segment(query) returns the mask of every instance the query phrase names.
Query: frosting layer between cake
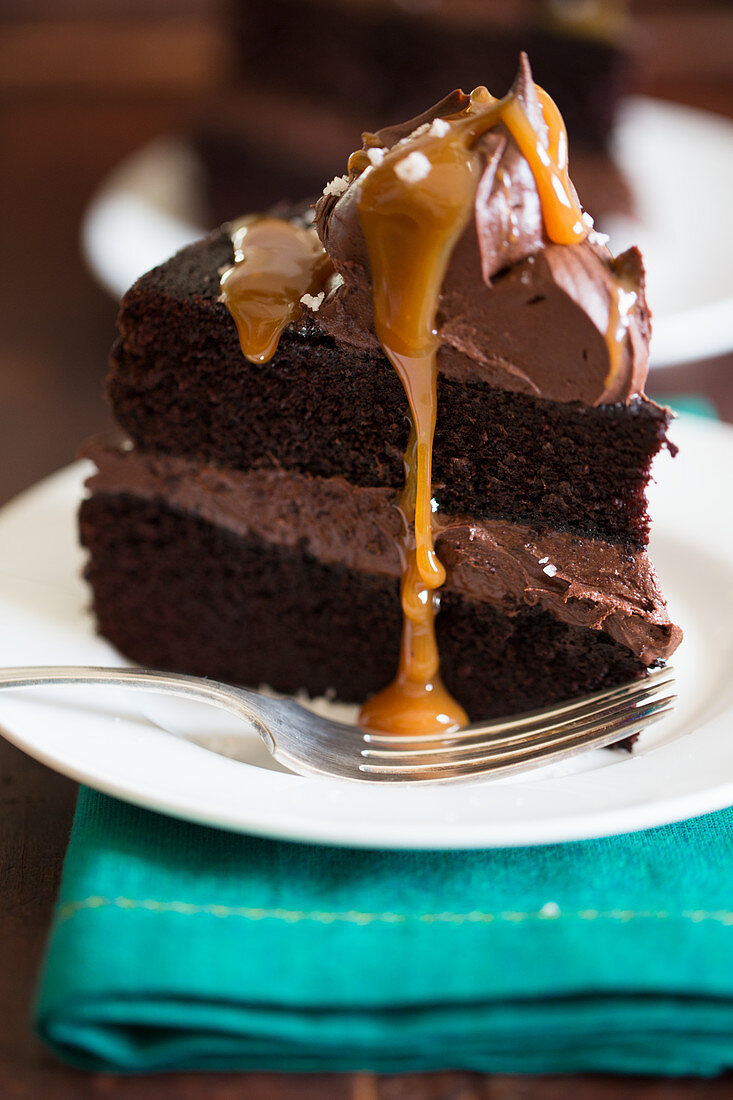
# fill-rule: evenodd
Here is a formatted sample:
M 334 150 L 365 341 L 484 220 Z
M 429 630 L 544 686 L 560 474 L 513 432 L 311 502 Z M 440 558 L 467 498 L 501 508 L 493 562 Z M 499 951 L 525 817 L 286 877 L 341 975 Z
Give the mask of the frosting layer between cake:
M 87 484 L 93 494 L 122 494 L 163 501 L 169 506 L 228 529 L 240 536 L 252 535 L 279 546 L 300 549 L 326 564 L 341 564 L 358 572 L 397 577 L 401 571 L 395 540 L 401 522 L 390 488 L 357 487 L 338 477 L 319 478 L 292 471 L 268 469 L 241 471 L 216 467 L 178 457 L 145 454 L 136 450 L 92 444 L 85 451 L 98 468 Z M 446 588 L 510 614 L 522 606 L 538 606 L 567 624 L 601 630 L 628 648 L 646 665 L 671 656 L 683 634 L 669 619 L 653 566 L 644 550 L 629 551 L 603 540 L 552 530 L 541 532 L 520 523 L 449 515 L 436 530 L 436 546 L 447 571 Z

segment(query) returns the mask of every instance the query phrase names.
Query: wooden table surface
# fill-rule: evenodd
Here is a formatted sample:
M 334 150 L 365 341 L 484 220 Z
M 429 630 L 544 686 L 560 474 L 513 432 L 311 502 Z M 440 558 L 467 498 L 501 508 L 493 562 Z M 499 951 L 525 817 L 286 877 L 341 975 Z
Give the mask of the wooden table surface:
M 0 138 L 4 171 L 0 183 L 3 254 L 2 326 L 0 332 L 0 503 L 73 458 L 81 440 L 111 424 L 101 393 L 106 359 L 114 328 L 116 304 L 97 286 L 80 256 L 79 225 L 87 201 L 105 175 L 126 155 L 155 136 L 185 128 L 196 103 L 217 86 L 226 48 L 207 0 L 110 2 L 103 17 L 91 2 L 6 2 L 5 26 L 0 26 Z M 188 1075 L 136 1078 L 82 1074 L 60 1065 L 35 1042 L 28 1025 L 29 1007 L 62 863 L 75 799 L 75 786 L 0 741 L 0 1098 L 126 1097 L 135 1100 L 206 1097 L 218 1100 L 247 1096 L 250 1100 L 479 1100 L 603 1100 L 617 1096 L 650 1100 L 731 1096 L 733 1080 L 674 1081 L 604 1077 L 530 1078 L 451 1073 L 378 1078 L 373 1076 Z M 720 46 L 700 53 L 700 72 L 680 47 L 675 71 L 658 65 L 653 91 L 733 115 L 733 85 L 720 60 Z M 707 393 L 725 419 L 733 420 L 733 355 L 664 372 L 664 391 Z M 733 30 L 722 6 L 712 4 L 711 43 Z M 681 36 L 662 7 L 661 32 L 673 54 Z

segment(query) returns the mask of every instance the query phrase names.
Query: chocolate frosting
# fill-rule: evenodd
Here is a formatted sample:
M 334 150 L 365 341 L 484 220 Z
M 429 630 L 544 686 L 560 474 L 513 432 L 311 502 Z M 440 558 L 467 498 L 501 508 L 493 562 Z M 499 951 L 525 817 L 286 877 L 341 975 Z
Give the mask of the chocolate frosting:
M 453 253 L 443 286 L 436 322 L 442 346 L 437 362 L 442 373 L 461 379 L 475 378 L 511 390 L 559 401 L 578 400 L 588 405 L 628 402 L 642 393 L 647 372 L 650 318 L 644 295 L 644 274 L 640 253 L 633 248 L 615 260 L 594 231 L 581 244 L 554 245 L 546 235 L 537 188 L 529 165 L 506 128 L 499 124 L 479 138 L 473 148 L 479 178 L 472 218 Z M 357 207 L 361 173 L 340 186 L 329 186 L 316 206 L 316 223 L 322 242 L 343 282 L 320 307 L 318 324 L 340 342 L 362 350 L 379 350 L 372 313 L 371 274 Z M 402 141 L 407 155 L 414 130 L 466 109 L 470 97 L 457 90 L 417 118 L 364 136 L 364 149 L 391 148 Z M 525 56 L 512 89 L 542 143 L 547 141 L 547 128 Z M 614 321 L 620 286 L 625 295 L 620 329 Z M 612 357 L 610 342 L 618 337 L 618 356 Z
M 144 454 L 132 449 L 89 444 L 85 452 L 98 468 L 87 484 L 92 493 L 122 493 L 159 500 L 173 508 L 227 528 L 242 537 L 253 537 L 306 552 L 326 564 L 342 564 L 348 569 L 400 577 L 397 543 L 401 521 L 390 489 L 355 487 L 342 478 L 320 478 L 284 470 L 263 469 L 244 472 L 208 466 L 181 458 Z M 525 605 L 536 605 L 566 623 L 603 631 L 628 648 L 646 665 L 669 657 L 682 639 L 682 631 L 670 621 L 652 564 L 644 551 L 627 552 L 615 544 L 556 531 L 539 534 L 527 525 L 455 516 L 442 519 L 435 544 L 447 572 L 446 588 L 456 590 L 469 599 L 488 603 L 509 614 Z

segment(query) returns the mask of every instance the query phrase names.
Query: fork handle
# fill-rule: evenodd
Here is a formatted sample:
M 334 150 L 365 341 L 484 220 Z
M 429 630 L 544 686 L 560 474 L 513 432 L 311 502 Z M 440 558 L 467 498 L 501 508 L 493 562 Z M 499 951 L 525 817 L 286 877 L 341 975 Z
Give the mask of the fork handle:
M 248 703 L 249 693 L 215 681 L 179 674 L 147 669 L 82 666 L 30 666 L 0 669 L 0 689 L 62 685 L 97 685 L 110 686 L 123 685 L 161 694 L 187 698 L 191 700 L 210 703 L 220 709 L 234 713 L 251 723 L 270 751 L 274 751 L 274 740 L 260 713 Z

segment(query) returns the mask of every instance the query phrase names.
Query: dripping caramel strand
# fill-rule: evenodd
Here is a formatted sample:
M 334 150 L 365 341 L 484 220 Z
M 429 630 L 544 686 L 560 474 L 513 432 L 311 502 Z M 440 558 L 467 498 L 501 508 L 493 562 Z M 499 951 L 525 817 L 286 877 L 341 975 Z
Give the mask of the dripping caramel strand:
M 535 178 L 547 234 L 556 243 L 579 243 L 589 232 L 568 179 L 566 131 L 553 100 L 537 89 L 548 130 L 548 142 L 534 130 L 515 92 L 498 101 L 482 86 L 473 91 L 467 109 L 447 119 L 439 119 L 379 157 L 371 158 L 367 149 L 351 156 L 348 167 L 351 175 L 361 172 L 357 205 L 372 271 L 374 316 L 377 337 L 406 389 L 413 425 L 405 458 L 405 488 L 397 504 L 404 523 L 400 543 L 403 626 L 399 666 L 395 681 L 363 705 L 358 723 L 367 730 L 395 734 L 416 734 L 455 730 L 469 721 L 464 710 L 441 683 L 434 621 L 438 594 L 446 575 L 433 546 L 431 471 L 437 400 L 437 355 L 440 342 L 435 325 L 439 296 L 454 247 L 470 219 L 482 166 L 481 157 L 471 148 L 482 134 L 503 121 L 530 165 Z
M 271 217 L 254 218 L 243 221 L 232 235 L 235 263 L 223 273 L 220 283 L 221 294 L 236 323 L 243 355 L 251 362 L 264 363 L 273 357 L 284 328 L 302 313 L 301 299 L 305 294 L 315 297 L 325 290 L 326 283 L 333 272 L 333 267 L 314 229 L 301 227 L 289 221 Z
M 605 337 L 609 355 L 609 368 L 605 381 L 606 388 L 611 387 L 622 370 L 623 362 L 623 348 L 627 336 L 631 318 L 631 312 L 638 299 L 638 288 L 627 284 L 617 276 L 612 292 L 609 314 L 608 324 Z
M 559 244 L 576 244 L 584 240 L 588 233 L 588 227 L 583 220 L 582 211 L 574 195 L 568 173 L 568 147 L 566 129 L 561 115 L 555 103 L 543 89 L 534 85 L 548 130 L 548 146 L 532 126 L 518 98 L 511 96 L 502 114 L 502 119 L 531 168 L 538 191 L 546 233 L 552 241 Z

